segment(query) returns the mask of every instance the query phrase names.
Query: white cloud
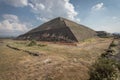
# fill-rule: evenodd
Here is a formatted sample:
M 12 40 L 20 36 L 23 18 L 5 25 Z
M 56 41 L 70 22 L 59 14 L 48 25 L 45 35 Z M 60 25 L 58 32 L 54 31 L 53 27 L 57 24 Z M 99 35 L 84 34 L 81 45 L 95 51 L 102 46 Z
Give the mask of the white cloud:
M 40 21 L 45 21 L 56 17 L 60 17 L 59 16 L 67 18 L 78 22 L 80 21 L 80 19 L 75 17 L 79 14 L 75 11 L 75 10 L 73 5 L 68 1 L 70 0 L 50 0 L 52 1 L 44 0 L 30 0 L 29 6 L 32 8 L 32 12 L 33 12 L 37 15 L 37 19 L 42 20 Z
M 17 7 L 23 7 L 28 5 L 28 0 L 4 0 L 2 1 L 9 5 L 11 5 Z
M 37 12 L 39 10 L 44 10 L 45 8 L 45 6 L 41 3 L 34 3 L 36 4 L 29 3 L 28 5 L 34 10 Z
M 7 14 L 3 15 L 4 20 L 0 22 L 0 34 L 2 34 L 2 35 L 6 34 L 11 35 L 9 34 L 14 35 L 14 33 L 17 34 L 18 33 L 22 33 L 27 31 L 28 29 L 27 28 L 27 24 L 21 22 L 17 16 L 16 15 Z
M 7 20 L 11 22 L 18 22 L 19 20 L 17 16 L 16 15 L 8 14 L 4 14 L 2 17 L 6 20 Z
M 78 13 L 75 11 L 74 6 L 68 1 L 70 0 L 49 0 L 51 1 L 47 0 L 3 0 L 4 2 L 15 7 L 22 7 L 27 6 L 31 7 L 31 11 L 37 16 L 36 19 L 43 21 L 43 22 L 49 19 L 52 19 L 56 17 L 64 17 L 75 21 L 80 22 L 80 20 L 81 19 L 77 18 Z
M 106 7 L 104 7 L 104 3 L 99 3 L 95 5 L 92 7 L 93 12 L 94 11 L 102 10 Z
M 36 16 L 37 20 L 39 20 L 43 22 L 46 22 L 50 20 L 51 19 L 46 18 L 42 17 L 44 18 Z

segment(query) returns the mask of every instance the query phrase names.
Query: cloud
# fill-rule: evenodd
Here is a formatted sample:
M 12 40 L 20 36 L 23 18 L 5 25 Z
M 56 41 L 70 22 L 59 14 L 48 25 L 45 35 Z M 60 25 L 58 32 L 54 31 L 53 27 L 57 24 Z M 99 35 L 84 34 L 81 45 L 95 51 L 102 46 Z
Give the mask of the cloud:
M 16 15 L 8 14 L 4 14 L 2 17 L 6 20 L 7 20 L 11 22 L 18 22 L 19 20 L 17 16 Z
M 36 13 L 38 10 L 44 10 L 45 8 L 45 6 L 41 3 L 29 3 L 28 5 L 34 10 L 35 10 Z
M 16 7 L 23 7 L 28 5 L 28 0 L 4 0 L 1 2 L 3 2 L 9 5 Z
M 96 11 L 103 10 L 105 8 L 104 5 L 104 3 L 99 3 L 95 5 L 92 7 L 93 12 L 94 11 Z
M 32 12 L 36 15 L 36 19 L 41 21 L 44 22 L 48 20 L 52 19 L 56 17 L 64 17 L 75 21 L 80 22 L 80 20 L 81 19 L 77 18 L 78 13 L 76 12 L 72 3 L 70 3 L 70 0 L 49 0 L 51 1 L 47 0 L 3 0 L 5 3 L 11 5 L 15 7 L 23 7 L 25 6 L 30 7 Z
M 37 20 L 39 20 L 43 22 L 46 22 L 50 20 L 48 19 L 43 17 L 43 18 L 36 16 Z
M 5 36 L 9 35 L 13 35 L 17 34 L 17 35 L 24 32 L 28 31 L 27 24 L 21 22 L 17 16 L 15 15 L 10 14 L 6 14 L 2 16 L 4 19 L 4 20 L 0 22 L 0 35 L 7 35 Z
M 52 1 L 44 0 L 30 0 L 29 6 L 32 8 L 32 12 L 36 14 L 38 20 L 40 20 L 44 22 L 53 18 L 61 16 L 62 17 L 64 17 L 75 21 L 80 22 L 80 19 L 78 18 L 76 18 L 78 14 L 75 10 L 73 5 L 68 1 L 70 0 L 50 0 Z

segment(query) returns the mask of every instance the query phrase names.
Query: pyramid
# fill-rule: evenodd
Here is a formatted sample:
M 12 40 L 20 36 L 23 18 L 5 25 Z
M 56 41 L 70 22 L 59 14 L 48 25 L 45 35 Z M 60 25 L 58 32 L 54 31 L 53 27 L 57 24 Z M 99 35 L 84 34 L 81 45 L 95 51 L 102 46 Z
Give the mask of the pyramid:
M 40 41 L 54 41 L 69 42 L 78 42 L 82 40 L 96 36 L 96 32 L 93 30 L 83 25 L 81 25 L 67 19 L 61 17 L 57 17 L 59 18 L 56 18 L 45 23 L 41 25 L 36 28 L 35 28 L 24 34 L 17 37 L 17 39 L 26 40 L 30 40 L 32 39 Z

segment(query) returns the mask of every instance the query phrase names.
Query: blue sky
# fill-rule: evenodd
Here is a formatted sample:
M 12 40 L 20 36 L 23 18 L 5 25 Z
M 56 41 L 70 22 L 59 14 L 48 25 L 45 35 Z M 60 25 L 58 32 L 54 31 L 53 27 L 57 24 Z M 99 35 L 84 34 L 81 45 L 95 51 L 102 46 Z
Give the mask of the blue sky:
M 0 0 L 0 36 L 17 36 L 26 32 L 33 28 L 34 28 L 42 24 L 43 23 L 48 21 L 56 17 L 60 17 L 58 16 L 64 17 L 73 21 L 77 22 L 77 23 L 85 25 L 95 30 L 102 30 L 113 33 L 114 32 L 120 32 L 120 4 L 119 6 L 120 0 Z

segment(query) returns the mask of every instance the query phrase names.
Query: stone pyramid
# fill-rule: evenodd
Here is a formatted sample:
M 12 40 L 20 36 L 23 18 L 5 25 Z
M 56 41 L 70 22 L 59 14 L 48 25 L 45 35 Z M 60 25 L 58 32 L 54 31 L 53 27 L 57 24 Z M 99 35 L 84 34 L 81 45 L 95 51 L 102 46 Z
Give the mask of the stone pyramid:
M 59 18 L 56 18 L 45 23 L 41 25 L 36 28 L 35 28 L 24 34 L 17 37 L 17 39 L 26 40 L 30 40 L 32 39 L 40 41 L 53 41 L 68 42 L 78 42 L 82 40 L 96 36 L 96 32 L 93 30 L 83 25 L 81 25 L 67 19 L 61 17 L 57 17 Z

